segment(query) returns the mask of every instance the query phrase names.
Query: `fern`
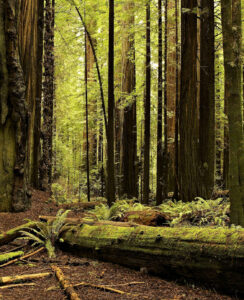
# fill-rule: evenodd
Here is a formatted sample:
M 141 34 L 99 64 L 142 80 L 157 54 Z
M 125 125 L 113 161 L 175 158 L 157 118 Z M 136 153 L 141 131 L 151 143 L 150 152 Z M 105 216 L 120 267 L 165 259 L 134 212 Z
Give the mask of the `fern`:
M 45 247 L 48 253 L 49 258 L 52 258 L 56 256 L 55 253 L 55 244 L 59 239 L 60 234 L 64 230 L 65 226 L 65 217 L 66 219 L 68 212 L 69 214 L 69 210 L 63 211 L 62 209 L 57 212 L 56 219 L 52 222 L 48 221 L 47 223 L 39 222 L 35 222 L 36 229 L 34 228 L 27 228 L 21 231 L 22 235 L 20 239 L 28 240 L 32 241 L 32 246 L 41 245 Z

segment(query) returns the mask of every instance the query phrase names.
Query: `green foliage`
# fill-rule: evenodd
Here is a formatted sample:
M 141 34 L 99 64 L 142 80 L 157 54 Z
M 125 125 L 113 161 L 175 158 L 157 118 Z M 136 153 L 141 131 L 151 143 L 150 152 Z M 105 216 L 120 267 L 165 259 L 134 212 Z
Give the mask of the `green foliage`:
M 224 226 L 229 225 L 229 217 L 230 205 L 229 201 L 222 198 L 214 200 L 205 200 L 199 197 L 194 201 L 190 202 L 186 202 L 169 200 L 158 207 L 153 207 L 145 206 L 139 203 L 136 203 L 132 200 L 120 200 L 113 204 L 111 208 L 104 204 L 95 207 L 91 212 L 98 220 L 120 220 L 127 212 L 136 211 L 150 211 L 155 210 L 160 211 L 167 215 L 171 221 L 169 221 L 171 226 L 184 225 L 189 225 L 202 226 L 206 225 L 215 226 Z
M 68 213 L 69 213 L 69 210 L 63 211 L 62 209 L 58 211 L 58 212 L 55 220 L 51 222 L 49 220 L 47 223 L 39 222 L 35 222 L 35 224 L 36 228 L 27 228 L 21 231 L 22 235 L 21 239 L 29 240 L 32 241 L 32 246 L 40 245 L 45 247 L 48 253 L 49 258 L 51 258 L 55 257 L 55 244 L 59 239 L 60 234 L 61 234 L 65 227 L 64 223 Z
M 229 218 L 228 214 L 230 209 L 230 203 L 222 198 L 219 198 L 215 200 L 205 200 L 199 197 L 197 197 L 194 201 L 190 202 L 174 201 L 170 200 L 166 202 L 159 206 L 160 210 L 165 213 L 169 215 L 172 219 L 171 226 L 182 224 L 201 225 L 207 225 L 224 226 L 228 224 Z
M 107 205 L 103 204 L 100 205 L 95 207 L 96 208 L 90 212 L 96 216 L 98 220 L 117 220 L 122 218 L 126 212 L 133 211 L 139 211 L 152 210 L 152 208 L 139 203 L 134 203 L 134 200 L 130 200 L 124 199 L 126 200 L 121 200 L 117 201 L 109 208 Z
M 66 192 L 64 188 L 61 184 L 57 183 L 53 183 L 52 186 L 52 198 L 55 202 L 59 203 L 63 203 L 66 202 Z

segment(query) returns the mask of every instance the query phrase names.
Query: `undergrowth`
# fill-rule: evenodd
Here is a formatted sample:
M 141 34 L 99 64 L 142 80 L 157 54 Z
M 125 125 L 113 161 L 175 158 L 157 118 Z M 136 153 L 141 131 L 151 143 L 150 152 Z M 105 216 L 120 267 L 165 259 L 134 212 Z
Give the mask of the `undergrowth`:
M 225 226 L 229 224 L 229 218 L 230 204 L 227 199 L 219 198 L 215 200 L 205 200 L 199 197 L 197 197 L 194 201 L 190 202 L 184 202 L 180 201 L 168 200 L 161 205 L 156 207 L 145 206 L 139 203 L 136 203 L 132 200 L 120 200 L 113 204 L 110 208 L 104 204 L 97 206 L 90 212 L 99 220 L 111 220 L 118 221 L 122 219 L 127 212 L 133 211 L 157 211 L 162 213 L 168 216 L 170 226 L 185 225 L 190 225 L 203 226 L 207 225 L 216 226 Z
M 59 239 L 60 235 L 64 229 L 65 227 L 65 217 L 66 219 L 68 212 L 69 214 L 69 210 L 63 211 L 63 209 L 59 210 L 54 221 L 49 221 L 45 223 L 41 222 L 35 222 L 35 228 L 27 228 L 21 231 L 22 235 L 19 239 L 23 239 L 31 241 L 33 247 L 37 245 L 44 246 L 46 249 L 48 253 L 49 258 L 51 258 L 55 257 L 55 244 Z

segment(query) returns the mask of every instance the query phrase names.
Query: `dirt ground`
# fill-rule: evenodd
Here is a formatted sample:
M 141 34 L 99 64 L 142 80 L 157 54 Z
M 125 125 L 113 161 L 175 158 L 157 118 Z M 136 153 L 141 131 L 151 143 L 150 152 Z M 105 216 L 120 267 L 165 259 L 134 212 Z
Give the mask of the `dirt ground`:
M 157 277 L 152 276 L 143 272 L 133 270 L 113 264 L 85 258 L 79 258 L 67 253 L 57 250 L 56 252 L 57 256 L 54 260 L 50 261 L 44 251 L 26 260 L 0 269 L 0 277 L 5 276 L 51 272 L 49 277 L 31 281 L 36 285 L 2 289 L 0 288 L 0 299 L 3 300 L 59 300 L 68 299 L 56 278 L 50 266 L 55 265 L 61 268 L 66 278 L 73 285 L 84 282 L 96 285 L 101 285 L 116 289 L 128 293 L 123 295 L 83 285 L 75 289 L 80 299 L 100 300 L 111 299 L 144 299 L 179 300 L 183 299 L 192 300 L 204 299 L 215 300 L 220 300 L 240 299 L 240 298 L 221 295 L 215 292 L 191 285 L 181 285 L 176 282 L 169 282 Z M 24 223 L 24 219 L 38 220 L 38 215 L 55 215 L 59 207 L 47 200 L 50 196 L 46 193 L 38 191 L 33 191 L 32 202 L 32 208 L 26 212 L 16 214 L 4 213 L 0 213 L 0 232 L 17 226 Z M 10 244 L 0 247 L 0 254 L 15 248 L 22 241 L 14 241 Z M 79 216 L 80 212 L 78 211 L 71 212 L 69 216 Z M 34 251 L 27 247 L 23 250 L 30 251 Z

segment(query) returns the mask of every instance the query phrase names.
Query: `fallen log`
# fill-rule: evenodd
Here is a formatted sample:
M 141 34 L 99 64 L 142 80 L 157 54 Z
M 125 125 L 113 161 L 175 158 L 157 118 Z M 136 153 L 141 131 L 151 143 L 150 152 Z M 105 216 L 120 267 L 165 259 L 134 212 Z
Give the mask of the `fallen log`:
M 21 232 L 22 230 L 27 228 L 31 228 L 35 227 L 35 222 L 28 222 L 28 223 L 21 225 L 17 227 L 11 229 L 5 232 L 0 234 L 0 246 L 8 243 L 21 236 Z
M 229 229 L 223 228 L 202 228 L 196 227 L 184 228 L 152 227 L 146 226 L 124 227 L 109 225 L 90 225 L 85 224 L 78 226 L 73 226 L 68 230 L 62 234 L 63 248 L 73 252 L 81 256 L 85 256 L 103 260 L 139 269 L 146 268 L 149 273 L 160 275 L 167 278 L 180 279 L 202 283 L 206 286 L 211 287 L 230 293 L 237 293 L 244 295 L 243 273 L 244 275 L 244 230 Z
M 61 269 L 60 268 L 56 266 L 51 266 L 52 270 L 54 271 L 56 276 L 62 287 L 65 291 L 70 300 L 80 300 L 79 296 L 78 295 L 75 291 L 74 289 L 69 282 L 65 277 Z
M 4 264 L 10 260 L 14 259 L 23 255 L 24 255 L 24 252 L 22 251 L 15 251 L 17 252 L 12 252 L 1 254 L 0 255 L 0 268 L 2 264 Z
M 39 273 L 35 274 L 28 274 L 24 275 L 8 276 L 0 277 L 0 285 L 16 283 L 15 284 L 22 282 L 29 281 L 34 279 L 38 279 L 50 276 L 52 274 L 50 273 Z

